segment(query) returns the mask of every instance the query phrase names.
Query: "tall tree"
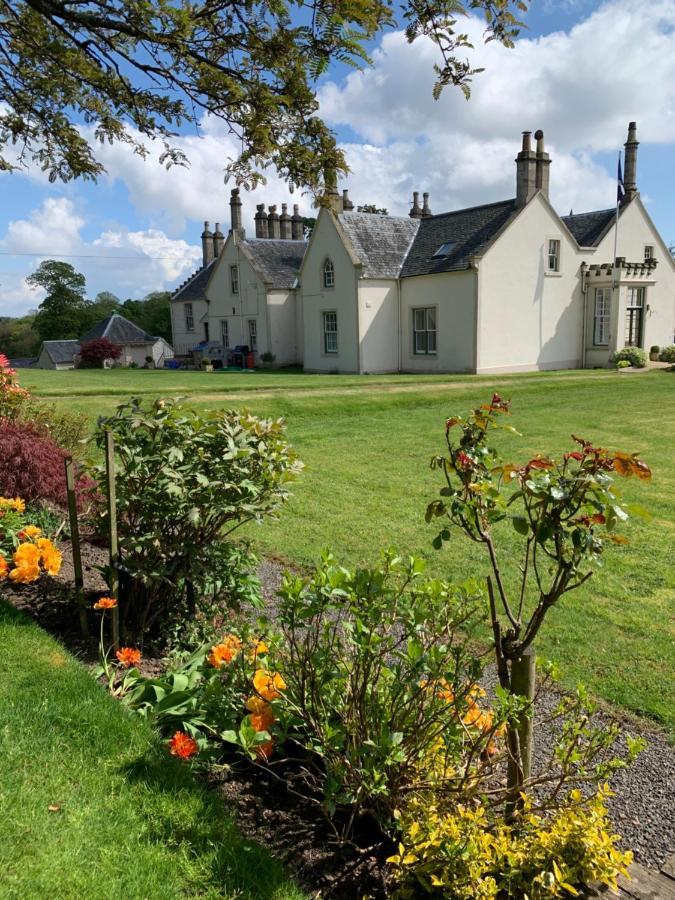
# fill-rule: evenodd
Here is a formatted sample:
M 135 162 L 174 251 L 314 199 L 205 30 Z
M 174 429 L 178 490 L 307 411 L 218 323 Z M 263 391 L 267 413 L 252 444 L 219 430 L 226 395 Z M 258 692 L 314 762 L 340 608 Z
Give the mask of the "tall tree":
M 182 124 L 195 123 L 205 113 L 218 117 L 241 139 L 242 155 L 228 169 L 242 180 L 259 180 L 259 165 L 270 162 L 290 181 L 316 190 L 346 164 L 329 130 L 319 117 L 314 84 L 332 60 L 354 65 L 368 62 L 366 47 L 382 30 L 399 24 L 411 42 L 424 35 L 436 43 L 439 52 L 434 96 L 448 83 L 467 91 L 476 69 L 462 55 L 471 45 L 461 29 L 461 19 L 473 11 L 486 17 L 485 40 L 511 45 L 521 26 L 517 17 L 526 11 L 530 0 L 404 0 L 400 5 L 383 0 L 186 0 L 174 4 L 163 0 L 0 0 L 0 97 L 7 106 L 0 114 L 0 170 L 37 161 L 52 179 L 95 178 L 105 170 L 79 126 L 91 123 L 97 141 L 123 141 L 145 155 L 144 139 L 159 138 L 166 142 L 162 161 L 169 165 L 186 161 L 171 140 Z M 19 151 L 6 152 L 13 143 Z
M 3 317 L 0 321 L 0 352 L 10 358 L 27 357 L 32 357 L 36 356 L 40 346 L 40 337 L 34 327 L 34 314 L 18 318 Z
M 120 313 L 152 335 L 163 337 L 170 343 L 172 336 L 169 299 L 171 295 L 170 291 L 157 291 L 149 294 L 142 300 L 127 299 L 120 307 Z
M 86 281 L 84 276 L 67 263 L 53 260 L 47 260 L 42 262 L 37 270 L 26 279 L 31 286 L 43 288 L 47 293 L 39 308 L 35 317 L 34 326 L 42 340 L 65 339 L 78 339 L 88 321 L 89 304 L 85 296 Z

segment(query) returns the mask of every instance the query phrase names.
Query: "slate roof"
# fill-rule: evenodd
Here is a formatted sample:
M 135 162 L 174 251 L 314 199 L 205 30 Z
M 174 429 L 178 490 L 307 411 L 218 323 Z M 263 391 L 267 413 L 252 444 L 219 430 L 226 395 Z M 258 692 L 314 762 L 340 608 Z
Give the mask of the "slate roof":
M 17 369 L 22 368 L 31 368 L 36 361 L 35 357 L 30 358 L 13 358 L 9 360 L 9 364 L 11 368 Z
M 258 239 L 256 240 L 245 240 L 241 242 L 243 249 L 250 256 L 254 266 L 261 276 L 264 282 L 274 288 L 284 289 L 293 287 L 307 247 L 307 242 L 298 240 L 278 239 Z
M 114 313 L 98 323 L 81 338 L 82 343 L 104 337 L 116 344 L 122 345 L 154 343 L 158 338 L 148 333 L 121 315 Z
M 173 301 L 196 301 L 205 299 L 205 289 L 213 267 L 217 260 L 212 260 L 206 267 L 202 267 L 190 276 L 176 291 L 169 300 Z
M 616 209 L 597 211 L 560 217 L 575 238 L 580 246 L 597 246 L 616 214 Z
M 401 277 L 447 272 L 465 269 L 469 267 L 471 257 L 484 252 L 500 230 L 517 212 L 515 199 L 499 202 L 432 216 L 420 220 L 419 228 L 401 270 Z M 443 243 L 451 242 L 455 245 L 447 256 L 433 258 Z
M 73 362 L 74 355 L 79 352 L 80 346 L 80 341 L 73 339 L 66 340 L 49 340 L 43 342 L 42 347 L 54 364 Z
M 407 217 L 382 216 L 375 214 L 347 212 L 338 214 L 338 220 L 363 266 L 361 276 L 368 278 L 394 278 L 398 277 L 409 249 L 420 227 L 420 220 Z

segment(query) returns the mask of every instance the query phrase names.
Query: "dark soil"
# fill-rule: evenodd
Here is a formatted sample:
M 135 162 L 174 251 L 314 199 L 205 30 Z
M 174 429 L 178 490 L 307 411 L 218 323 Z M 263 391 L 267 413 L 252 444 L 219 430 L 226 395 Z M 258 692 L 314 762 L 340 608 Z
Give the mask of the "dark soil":
M 383 845 L 375 829 L 364 824 L 352 845 L 337 847 L 333 834 L 315 805 L 290 793 L 272 769 L 232 759 L 231 765 L 209 776 L 209 784 L 235 814 L 241 830 L 285 862 L 313 897 L 331 900 L 352 900 L 363 897 L 387 897 L 385 860 L 393 848 Z M 618 772 L 610 784 L 616 795 L 610 800 L 610 813 L 624 845 L 633 849 L 637 861 L 658 869 L 675 849 L 672 811 L 675 807 L 675 753 L 664 732 L 644 721 L 630 720 L 625 723 L 627 733 L 643 733 L 649 746 L 630 769 Z M 107 561 L 106 549 L 84 542 L 82 550 L 90 640 L 82 639 L 74 594 L 72 558 L 68 542 L 58 542 L 64 558 L 60 574 L 55 578 L 43 578 L 34 584 L 15 586 L 5 581 L 2 595 L 60 640 L 85 663 L 94 663 L 98 657 L 99 615 L 92 610 L 93 602 L 108 591 L 101 572 Z M 259 573 L 270 619 L 275 617 L 276 593 L 285 567 L 277 561 L 267 560 L 260 564 Z M 164 660 L 145 652 L 140 669 L 150 677 L 165 668 Z M 535 759 L 544 754 L 551 739 L 542 728 L 535 735 Z M 541 697 L 542 712 L 557 702 L 554 693 Z

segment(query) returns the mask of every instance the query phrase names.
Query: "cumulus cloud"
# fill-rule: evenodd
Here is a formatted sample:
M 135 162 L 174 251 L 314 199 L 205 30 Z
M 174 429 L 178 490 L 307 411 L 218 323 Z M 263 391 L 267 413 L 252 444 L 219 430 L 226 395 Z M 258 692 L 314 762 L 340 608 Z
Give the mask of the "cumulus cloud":
M 2 277 L 2 287 L 0 291 L 0 315 L 21 315 L 38 305 L 45 293 L 29 286 L 25 278 L 40 265 L 42 259 L 62 257 L 86 276 L 88 296 L 92 297 L 101 290 L 109 290 L 121 297 L 141 297 L 151 291 L 171 288 L 194 269 L 201 261 L 201 248 L 180 239 L 171 239 L 161 230 L 153 229 L 133 231 L 123 228 L 109 229 L 90 241 L 85 240 L 81 233 L 86 221 L 71 199 L 49 197 L 26 218 L 10 221 L 0 246 L 9 269 Z

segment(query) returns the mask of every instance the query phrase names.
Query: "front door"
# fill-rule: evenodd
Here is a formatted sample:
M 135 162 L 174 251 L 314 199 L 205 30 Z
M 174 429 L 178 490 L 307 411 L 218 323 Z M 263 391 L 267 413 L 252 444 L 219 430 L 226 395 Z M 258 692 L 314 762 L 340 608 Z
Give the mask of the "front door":
M 643 321 L 644 299 L 645 290 L 644 287 L 629 287 L 628 290 L 625 325 L 625 347 L 632 346 L 641 347 L 643 338 Z

